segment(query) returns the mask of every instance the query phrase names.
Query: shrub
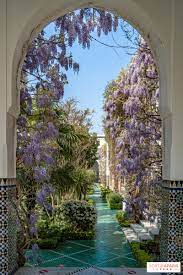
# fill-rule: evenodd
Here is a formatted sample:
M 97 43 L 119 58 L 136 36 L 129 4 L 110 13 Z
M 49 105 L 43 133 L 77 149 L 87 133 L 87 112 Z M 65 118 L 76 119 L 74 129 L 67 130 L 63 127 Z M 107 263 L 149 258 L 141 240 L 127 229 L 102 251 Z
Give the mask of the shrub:
M 90 187 L 88 191 L 87 190 L 87 195 L 93 195 L 95 191 L 94 188 L 95 187 Z
M 119 211 L 116 213 L 116 217 L 118 221 L 118 222 L 122 222 L 126 220 L 127 218 L 127 212 L 123 211 Z
M 135 256 L 141 268 L 142 267 L 146 267 L 148 261 L 149 263 L 152 259 L 151 255 L 149 255 L 146 251 L 142 250 L 139 249 L 136 253 Z
M 135 223 L 135 221 L 133 219 L 129 218 L 127 212 L 123 211 L 118 211 L 116 214 L 116 218 L 118 221 L 121 227 L 130 227 L 130 224 Z
M 160 244 L 159 241 L 153 240 L 149 240 L 145 241 L 144 240 L 141 244 L 140 242 L 140 248 L 144 250 L 149 253 L 159 254 L 160 250 L 160 246 L 159 248 Z
M 88 204 L 92 206 L 95 206 L 95 204 L 94 200 L 93 200 L 89 198 L 90 199 L 87 199 Z
M 54 214 L 53 217 L 50 217 L 43 215 L 40 216 L 37 224 L 38 232 L 38 238 L 41 239 L 45 239 L 56 238 L 60 241 L 62 241 L 63 237 L 63 231 L 67 226 L 66 222 L 63 221 L 63 217 L 61 215 L 61 207 L 59 207 L 54 210 Z
M 38 229 L 38 234 L 39 238 L 43 239 L 47 239 L 55 237 L 56 238 L 59 240 L 62 240 L 63 235 L 62 231 L 63 233 L 63 228 L 52 224 L 51 223 L 49 227 L 43 227 L 39 226 Z
M 51 249 L 56 247 L 59 241 L 62 241 L 68 239 L 93 239 L 94 235 L 95 235 L 94 228 L 96 221 L 96 212 L 95 208 L 92 204 L 92 202 L 88 203 L 85 201 L 65 201 L 61 207 L 57 207 L 54 212 L 54 217 L 49 218 L 43 215 L 40 217 L 38 224 L 38 240 L 35 240 L 34 243 L 36 242 L 40 248 L 47 248 Z
M 106 198 L 109 206 L 111 210 L 112 209 L 121 209 L 122 207 L 122 196 L 120 194 L 112 192 L 108 193 L 110 194 L 107 194 Z
M 90 182 L 92 183 L 94 184 L 92 184 L 88 187 L 87 194 L 88 195 L 93 195 L 95 191 L 95 184 L 93 183 L 95 179 L 94 177 L 93 180 L 91 177 Z M 94 176 L 95 177 L 95 173 Z
M 126 221 L 120 222 L 121 227 L 130 227 L 131 222 L 128 220 L 124 220 Z
M 130 244 L 132 252 L 135 258 L 139 264 L 139 267 L 146 267 L 147 262 L 152 261 L 152 255 L 148 253 L 144 250 L 140 248 L 141 243 L 135 242 L 131 242 Z
M 82 231 L 86 231 L 92 229 L 93 229 L 96 223 L 97 216 L 95 207 L 89 204 L 85 201 L 69 200 L 71 201 L 65 201 L 62 205 L 62 210 L 63 216 L 66 222 L 72 226 L 77 230 L 78 229 Z
M 106 199 L 107 194 L 111 193 L 112 191 L 108 188 L 105 187 L 101 185 L 100 184 L 101 196 L 103 199 Z
M 67 225 L 66 227 L 56 231 L 48 229 L 47 230 L 42 228 L 41 230 L 39 227 L 39 239 L 33 242 L 35 243 L 36 242 L 40 248 L 47 248 L 49 249 L 54 248 L 57 246 L 58 242 L 70 239 L 71 240 L 88 240 L 93 239 L 95 235 L 95 231 L 93 230 L 82 231 L 81 229 L 76 229 L 72 226 Z M 52 241 L 53 239 L 53 243 Z
M 95 231 L 94 230 L 90 230 L 86 231 L 76 230 L 72 227 L 69 227 L 65 229 L 63 233 L 65 239 L 74 240 L 88 240 L 93 239 L 95 235 Z
M 38 244 L 39 248 L 44 249 L 52 249 L 56 248 L 56 247 L 58 243 L 58 239 L 56 238 L 48 238 L 44 239 L 39 239 L 35 242 Z

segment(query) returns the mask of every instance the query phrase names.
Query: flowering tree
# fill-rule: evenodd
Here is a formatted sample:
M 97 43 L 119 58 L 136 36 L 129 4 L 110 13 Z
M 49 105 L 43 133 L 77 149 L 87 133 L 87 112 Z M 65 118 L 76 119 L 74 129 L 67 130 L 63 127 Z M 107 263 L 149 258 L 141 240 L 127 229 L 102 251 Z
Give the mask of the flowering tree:
M 56 127 L 56 115 L 53 106 L 59 103 L 63 96 L 64 92 L 64 86 L 68 83 L 66 72 L 70 69 L 75 72 L 79 72 L 79 64 L 75 62 L 72 55 L 71 48 L 75 42 L 79 43 L 82 48 L 89 48 L 93 38 L 91 34 L 95 31 L 99 37 L 102 33 L 107 34 L 112 31 L 116 31 L 118 24 L 118 17 L 111 15 L 111 13 L 95 9 L 88 8 L 77 11 L 68 13 L 54 21 L 51 25 L 55 30 L 50 34 L 46 28 L 41 31 L 29 47 L 22 70 L 22 82 L 20 94 L 21 114 L 18 119 L 18 136 L 17 159 L 18 164 L 23 165 L 29 170 L 31 170 L 31 175 L 32 179 L 38 182 L 48 180 L 49 176 L 49 166 L 53 165 L 54 141 L 58 136 L 58 130 Z
M 126 188 L 127 205 L 130 211 L 134 212 L 137 220 L 142 217 L 143 212 L 150 209 L 152 205 L 151 186 L 161 178 L 161 120 L 159 114 L 159 107 L 158 103 L 159 97 L 159 81 L 157 69 L 151 51 L 143 40 L 136 54 L 132 59 L 126 71 L 122 71 L 118 79 L 110 84 L 106 89 L 105 94 L 106 99 L 104 108 L 106 113 L 105 124 L 105 128 L 109 143 L 112 147 L 114 161 L 112 169 L 121 181 L 125 178 L 126 182 L 125 188 Z
M 64 93 L 64 87 L 68 82 L 67 75 L 67 71 L 72 70 L 78 74 L 79 69 L 79 65 L 74 59 L 72 55 L 72 47 L 74 43 L 78 43 L 83 48 L 89 48 L 92 40 L 95 39 L 92 35 L 97 33 L 98 38 L 103 32 L 106 36 L 110 32 L 117 30 L 119 18 L 108 12 L 99 10 L 94 8 L 87 8 L 71 12 L 59 18 L 50 24 L 53 31 L 48 31 L 46 26 L 32 42 L 29 48 L 22 68 L 22 72 L 20 96 L 20 115 L 17 122 L 18 127 L 17 132 L 17 164 L 18 170 L 17 172 L 18 178 L 21 183 L 21 190 L 26 196 L 26 200 L 25 204 L 28 211 L 28 219 L 33 211 L 37 202 L 36 194 L 39 189 L 50 184 L 50 176 L 55 165 L 55 160 L 54 156 L 61 152 L 57 145 L 57 141 L 61 135 L 59 130 L 61 117 L 58 120 L 57 110 L 56 106 L 59 106 Z M 92 153 L 86 142 L 82 154 L 88 155 L 88 161 L 91 160 Z M 81 154 L 81 150 L 77 150 L 76 154 Z
M 69 198 L 86 199 L 86 195 L 89 188 L 94 181 L 94 173 L 90 170 L 97 158 L 97 148 L 98 144 L 96 135 L 89 133 L 90 127 L 91 127 L 90 118 L 91 113 L 90 110 L 78 110 L 75 100 L 69 100 L 53 107 L 56 116 L 55 119 L 55 126 L 58 132 L 57 139 L 47 139 L 42 143 L 50 146 L 54 153 L 51 157 L 48 167 L 44 166 L 45 171 L 50 174 L 50 178 L 35 178 L 34 167 L 29 166 L 25 166 L 20 162 L 17 170 L 18 174 L 17 175 L 21 185 L 19 193 L 18 214 L 20 225 L 20 234 L 25 237 L 20 237 L 21 243 L 19 240 L 19 253 L 22 257 L 24 248 L 28 246 L 32 238 L 34 239 L 38 238 L 38 234 L 37 225 L 41 219 L 46 218 L 47 221 L 53 221 L 56 214 L 56 208 L 60 206 L 63 198 Z M 32 124 L 33 123 L 31 118 L 29 118 L 28 123 Z

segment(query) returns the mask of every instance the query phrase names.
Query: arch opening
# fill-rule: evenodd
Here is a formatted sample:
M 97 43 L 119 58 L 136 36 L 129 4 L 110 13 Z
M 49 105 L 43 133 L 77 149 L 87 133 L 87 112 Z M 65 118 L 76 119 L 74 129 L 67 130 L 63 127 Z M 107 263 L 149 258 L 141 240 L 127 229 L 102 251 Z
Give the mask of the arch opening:
M 57 3 L 55 5 L 49 6 L 49 4 L 46 5 L 46 10 L 34 14 L 25 25 L 23 30 L 16 44 L 16 47 L 13 59 L 12 80 L 11 103 L 9 107 L 9 112 L 15 116 L 17 116 L 19 112 L 19 100 L 20 78 L 22 65 L 28 48 L 32 41 L 45 25 L 59 17 L 69 12 L 80 8 L 91 7 L 96 7 L 102 10 L 108 10 L 113 13 L 118 15 L 125 20 L 136 29 L 147 42 L 154 56 L 155 61 L 159 72 L 160 84 L 160 110 L 162 119 L 171 113 L 169 105 L 169 99 L 167 93 L 167 83 L 166 68 L 165 49 L 163 43 L 163 41 L 158 33 L 158 29 L 154 28 L 151 22 L 151 20 L 145 12 L 145 11 L 135 3 L 131 1 L 123 1 L 123 3 L 119 3 L 117 0 L 115 3 L 108 3 L 107 1 L 103 1 L 103 3 L 98 3 L 95 1 L 91 3 L 79 3 L 74 5 L 70 4 L 66 7 L 64 5 L 59 6 Z
M 40 95 L 42 92 L 41 88 L 42 89 L 44 90 L 49 89 L 49 86 L 47 86 L 44 76 L 43 79 L 41 83 L 37 86 L 36 85 L 36 89 L 39 89 Z M 77 71 L 78 69 L 77 63 L 74 63 L 71 56 L 70 58 L 69 56 L 70 60 L 67 60 L 67 65 L 66 65 L 67 67 L 70 61 L 71 63 L 71 68 L 72 68 Z M 40 171 L 37 170 L 37 166 L 34 174 L 37 179 L 40 180 L 40 178 L 39 177 L 43 175 L 43 177 L 45 172 L 46 171 L 42 170 L 40 175 Z M 55 130 L 55 129 L 51 123 L 50 125 L 48 121 L 48 129 L 50 126 L 50 130 L 51 134 L 53 134 Z M 60 79 L 60 82 L 66 80 L 64 74 L 63 74 Z M 55 80 L 50 74 L 49 76 L 49 80 L 51 80 L 55 81 Z M 43 63 L 44 64 L 39 63 L 42 64 L 39 66 L 43 66 L 42 68 L 43 74 L 44 72 L 44 68 L 45 64 Z M 28 156 L 29 151 L 26 151 L 26 157 L 30 157 L 30 153 Z M 38 71 L 38 75 L 35 77 L 38 79 L 41 77 Z M 62 89 L 64 88 L 61 86 L 58 87 L 63 93 Z M 47 98 L 42 98 L 43 101 L 43 99 L 46 101 L 49 99 Z M 23 80 L 27 81 L 26 76 Z M 35 81 L 31 78 L 28 80 L 33 81 Z M 42 104 L 40 101 L 39 104 L 37 104 L 41 106 L 42 109 L 41 103 Z M 29 62 L 28 58 L 26 61 L 27 62 Z M 53 89 L 54 89 L 51 85 L 50 87 Z M 58 69 L 58 67 L 53 69 Z M 33 73 L 31 77 L 35 76 L 33 75 Z M 33 68 L 32 70 L 34 71 L 34 67 Z M 39 44 L 37 47 L 39 48 Z M 43 53 L 39 53 L 40 55 Z M 57 80 L 57 84 L 59 84 L 58 82 Z M 29 159 L 29 161 L 33 161 L 31 160 Z M 38 160 L 37 160 L 38 162 L 40 161 Z M 54 75 L 54 70 L 53 73 Z M 34 64 L 32 65 L 34 66 Z M 87 42 L 86 43 L 87 45 Z M 34 56 L 34 53 L 33 54 Z M 40 59 L 41 61 L 41 58 Z M 24 67 L 23 68 L 24 70 Z M 56 98 L 55 99 L 56 101 Z M 47 105 L 47 102 L 46 103 Z M 38 138 L 39 140 L 39 137 Z M 38 143 L 38 140 L 37 141 Z

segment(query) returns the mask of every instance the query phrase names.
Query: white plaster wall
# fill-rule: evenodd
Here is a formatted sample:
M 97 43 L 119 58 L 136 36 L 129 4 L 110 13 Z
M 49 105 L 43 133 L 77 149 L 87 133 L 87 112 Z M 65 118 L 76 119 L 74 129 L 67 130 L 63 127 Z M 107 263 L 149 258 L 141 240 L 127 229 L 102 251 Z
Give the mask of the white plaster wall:
M 7 72 L 6 63 L 6 55 L 7 45 L 6 18 L 6 0 L 2 0 L 0 3 L 0 33 L 1 37 L 0 42 L 0 175 L 3 175 L 4 171 L 6 174 L 7 170 L 7 165 L 6 167 L 7 159 L 7 155 L 6 136 L 6 106 L 7 80 L 6 82 L 7 77 L 6 70 Z
M 7 112 L 13 116 L 18 115 L 18 105 L 19 101 L 18 94 L 18 77 L 17 72 L 20 71 L 20 65 L 26 52 L 27 45 L 31 42 L 31 40 L 42 27 L 52 19 L 69 11 L 84 6 L 95 6 L 115 11 L 130 22 L 135 27 L 140 31 L 149 42 L 155 56 L 160 71 L 161 97 L 161 111 L 164 122 L 164 136 L 166 140 L 164 154 L 164 158 L 166 162 L 164 166 L 164 178 L 183 179 L 183 171 L 182 167 L 183 159 L 183 123 L 182 125 L 183 110 L 182 106 L 183 100 L 182 82 L 183 76 L 183 52 L 183 37 L 182 33 L 183 13 L 183 0 L 177 0 L 94 0 L 89 2 L 86 0 L 20 0 L 0 0 L 0 32 L 1 36 L 0 47 L 1 60 L 0 67 L 0 124 L 1 128 L 0 139 L 0 177 L 13 175 L 15 170 L 14 168 L 7 170 L 8 159 L 12 157 L 14 162 L 14 154 L 15 148 L 12 147 L 8 157 L 6 152 L 8 140 L 10 141 L 11 137 L 8 138 L 7 133 L 12 131 L 6 130 Z M 13 129 L 12 133 L 16 132 Z
M 17 98 L 15 90 L 16 76 L 11 70 L 15 71 L 20 61 L 20 56 L 26 52 L 26 47 L 33 37 L 46 23 L 60 15 L 64 14 L 68 11 L 84 6 L 90 5 L 108 9 L 118 13 L 124 18 L 125 18 L 141 32 L 147 40 L 149 40 L 155 55 L 158 63 L 161 64 L 163 77 L 167 72 L 165 69 L 167 61 L 167 56 L 169 49 L 171 34 L 171 0 L 112 0 L 94 0 L 89 2 L 86 0 L 56 0 L 52 1 L 48 0 L 7 0 L 8 32 L 8 44 L 12 46 L 8 48 L 8 71 L 10 72 L 9 77 L 13 77 L 13 82 L 8 80 L 8 90 L 13 92 L 13 98 L 10 92 L 8 95 L 8 107 L 11 107 L 11 112 L 16 113 L 16 107 L 14 106 Z M 25 51 L 21 51 L 24 47 Z
M 171 179 L 175 180 L 177 179 L 183 180 L 183 1 L 179 0 L 175 2 L 173 13 L 172 23 L 174 30 L 172 35 L 171 48 L 171 68 L 170 72 L 171 84 L 170 88 L 171 90 L 171 97 L 172 119 L 171 123 L 172 125 L 172 144 L 170 158 L 170 173 Z

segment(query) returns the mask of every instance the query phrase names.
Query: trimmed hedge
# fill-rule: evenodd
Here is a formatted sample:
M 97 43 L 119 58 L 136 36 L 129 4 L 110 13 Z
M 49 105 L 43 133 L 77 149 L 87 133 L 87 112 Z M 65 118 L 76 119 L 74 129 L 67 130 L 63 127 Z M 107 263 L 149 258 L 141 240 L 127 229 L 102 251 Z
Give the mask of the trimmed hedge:
M 58 241 L 62 241 L 64 236 L 63 237 L 63 233 L 64 227 L 60 227 L 59 225 L 55 226 L 57 225 L 50 225 L 49 227 L 39 226 L 38 231 L 39 240 L 40 239 L 50 239 L 54 238 L 58 240 Z
M 110 192 L 112 193 L 107 194 L 106 198 L 107 200 L 108 205 L 110 208 L 111 209 L 118 209 L 116 210 L 122 209 L 122 200 L 123 200 L 122 196 L 118 193 Z
M 100 184 L 101 196 L 103 199 L 106 199 L 106 197 L 109 193 L 113 192 L 108 188 L 105 187 L 101 185 Z
M 94 199 L 93 201 L 90 197 L 89 199 L 88 197 L 87 202 L 90 206 L 95 206 L 95 204 Z
M 38 244 L 39 248 L 44 249 L 53 249 L 57 247 L 58 243 L 58 239 L 56 238 L 47 238 L 45 239 L 39 239 L 35 242 Z
M 89 199 L 89 202 L 84 201 L 70 200 L 71 201 L 66 201 L 59 207 L 55 211 L 55 216 L 53 220 L 49 220 L 49 219 L 45 217 L 40 220 L 38 224 L 38 240 L 34 240 L 34 243 L 37 243 L 40 248 L 51 249 L 56 247 L 58 243 L 68 239 L 77 240 L 89 240 L 94 238 L 95 234 L 95 227 L 97 215 L 96 213 L 96 209 L 93 205 L 93 201 Z
M 124 211 L 118 211 L 116 214 L 116 218 L 118 221 L 121 227 L 130 227 L 130 223 L 131 224 L 136 222 L 132 219 L 128 218 L 128 216 L 126 212 Z
M 55 237 L 43 238 L 39 237 L 37 240 L 33 241 L 33 243 L 37 243 L 40 249 L 55 249 L 60 241 L 69 240 L 89 240 L 93 239 L 95 235 L 95 231 L 94 230 L 82 231 L 75 231 L 75 229 L 71 227 L 68 227 L 61 231 L 60 230 L 60 234 Z M 44 234 L 40 234 L 40 236 L 45 236 Z
M 148 253 L 153 254 L 157 256 L 160 254 L 160 242 L 156 240 L 146 240 L 148 241 L 144 241 L 140 243 L 140 248 L 144 250 Z
M 119 211 L 116 213 L 116 217 L 118 221 L 118 222 L 122 222 L 126 220 L 127 218 L 127 213 L 124 211 Z
M 146 252 L 145 250 L 141 249 L 140 244 L 142 243 L 135 242 L 131 242 L 130 244 L 132 252 L 139 265 L 139 267 L 146 267 L 148 261 L 149 262 L 153 260 L 152 255 Z
M 93 239 L 95 235 L 95 231 L 93 230 L 83 231 L 77 230 L 79 231 L 73 230 L 75 229 L 71 227 L 64 230 L 63 235 L 65 239 L 74 240 L 89 240 Z

